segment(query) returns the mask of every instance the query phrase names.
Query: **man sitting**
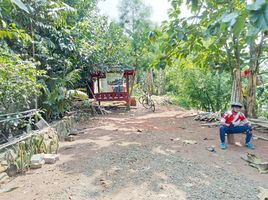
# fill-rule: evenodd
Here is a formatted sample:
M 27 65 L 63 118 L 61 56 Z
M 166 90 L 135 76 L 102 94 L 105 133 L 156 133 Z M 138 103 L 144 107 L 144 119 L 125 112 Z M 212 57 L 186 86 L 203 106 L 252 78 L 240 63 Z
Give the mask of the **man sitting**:
M 225 112 L 222 117 L 221 119 L 220 134 L 220 138 L 221 142 L 220 147 L 222 149 L 226 149 L 225 138 L 225 133 L 229 134 L 246 133 L 245 146 L 250 149 L 254 149 L 254 145 L 250 143 L 252 136 L 251 130 L 251 126 L 249 122 L 246 118 L 244 114 L 240 111 L 242 107 L 242 103 L 235 102 L 231 104 L 231 111 Z

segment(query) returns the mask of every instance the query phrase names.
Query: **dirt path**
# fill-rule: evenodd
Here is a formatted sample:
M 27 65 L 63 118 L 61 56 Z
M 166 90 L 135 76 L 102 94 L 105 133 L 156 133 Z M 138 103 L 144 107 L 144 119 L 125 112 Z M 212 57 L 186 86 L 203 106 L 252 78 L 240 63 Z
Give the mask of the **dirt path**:
M 203 128 L 191 118 L 184 118 L 188 113 L 177 108 L 163 108 L 155 113 L 150 113 L 140 109 L 125 113 L 113 114 L 103 117 L 99 117 L 80 124 L 77 128 L 84 131 L 77 136 L 75 141 L 61 143 L 60 154 L 60 161 L 54 165 L 45 165 L 42 169 L 29 171 L 26 175 L 17 177 L 4 187 L 20 187 L 12 192 L 0 195 L 0 199 L 33 200 L 64 199 L 87 200 L 91 199 L 106 200 L 149 200 L 168 199 L 172 200 L 189 199 L 257 199 L 258 186 L 268 188 L 268 175 L 260 175 L 257 170 L 248 166 L 240 157 L 248 151 L 261 156 L 264 160 L 268 160 L 268 143 L 263 141 L 253 141 L 257 148 L 252 152 L 245 148 L 231 145 L 225 152 L 218 148 L 218 128 Z M 216 149 L 214 153 L 207 151 L 206 146 L 215 145 Z M 198 144 L 184 144 L 182 140 L 196 140 Z

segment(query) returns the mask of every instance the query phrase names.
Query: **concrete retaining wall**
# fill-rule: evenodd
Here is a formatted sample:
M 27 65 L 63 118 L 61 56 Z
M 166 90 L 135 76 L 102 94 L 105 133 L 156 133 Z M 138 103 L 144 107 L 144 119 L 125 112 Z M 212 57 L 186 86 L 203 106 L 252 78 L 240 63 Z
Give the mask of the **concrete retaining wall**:
M 60 141 L 63 141 L 65 137 L 67 137 L 70 133 L 71 131 L 80 120 L 80 115 L 78 114 L 70 116 L 68 116 L 64 117 L 62 120 L 55 122 L 51 125 L 56 131 Z
M 43 142 L 42 146 L 38 148 L 39 153 L 53 153 L 53 154 L 57 153 L 59 146 L 59 141 L 61 141 L 70 134 L 71 131 L 80 120 L 80 114 L 75 115 L 69 116 L 64 117 L 62 120 L 52 123 L 51 126 L 38 131 L 35 131 L 26 135 L 21 139 L 16 142 L 11 143 L 11 144 L 0 151 L 0 184 L 7 181 L 7 175 L 12 176 L 17 174 L 16 166 L 14 170 L 14 167 L 19 158 L 19 153 L 23 152 L 19 147 L 22 143 L 25 149 L 25 156 L 30 156 L 34 148 L 30 148 L 30 146 L 33 146 L 33 137 L 40 141 L 40 138 L 43 138 Z M 27 161 L 26 162 L 27 165 Z

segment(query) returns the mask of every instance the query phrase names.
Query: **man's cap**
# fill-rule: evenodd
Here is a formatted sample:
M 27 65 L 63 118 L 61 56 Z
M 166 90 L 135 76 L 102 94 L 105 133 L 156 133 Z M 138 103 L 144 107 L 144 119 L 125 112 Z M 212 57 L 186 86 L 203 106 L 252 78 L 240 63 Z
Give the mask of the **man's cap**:
M 231 107 L 238 107 L 242 108 L 243 106 L 241 103 L 237 102 L 232 102 L 231 105 Z

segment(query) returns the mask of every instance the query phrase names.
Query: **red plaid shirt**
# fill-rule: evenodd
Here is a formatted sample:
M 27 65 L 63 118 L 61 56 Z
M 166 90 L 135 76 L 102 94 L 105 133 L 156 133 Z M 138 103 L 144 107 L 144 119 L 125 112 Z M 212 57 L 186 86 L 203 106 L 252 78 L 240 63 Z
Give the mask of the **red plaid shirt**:
M 241 112 L 236 113 L 232 111 L 227 111 L 229 112 L 225 112 L 222 116 L 221 120 L 221 124 L 240 123 L 238 122 L 248 123 L 248 121 L 243 113 Z

